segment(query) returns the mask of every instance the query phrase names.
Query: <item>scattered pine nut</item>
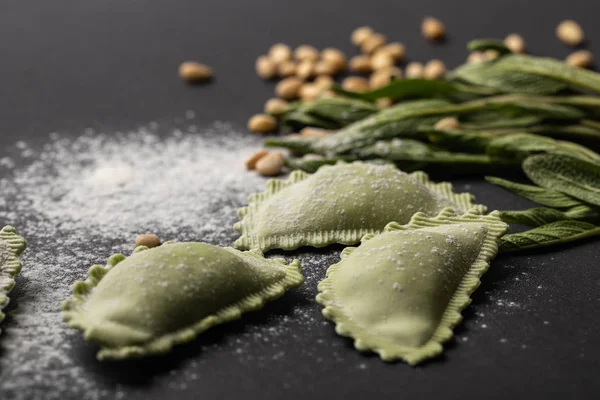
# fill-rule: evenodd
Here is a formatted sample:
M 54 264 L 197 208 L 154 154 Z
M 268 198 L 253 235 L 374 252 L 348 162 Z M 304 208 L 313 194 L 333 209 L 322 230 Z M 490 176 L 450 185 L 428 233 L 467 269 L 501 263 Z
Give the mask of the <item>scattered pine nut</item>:
M 392 56 L 395 62 L 400 62 L 404 59 L 406 51 L 405 47 L 402 43 L 396 42 L 392 43 L 390 43 L 384 46 L 380 49 L 379 48 L 378 52 L 386 52 Z
M 593 63 L 593 56 L 591 52 L 587 50 L 581 50 L 571 53 L 566 59 L 566 63 L 572 67 L 581 68 L 589 68 Z
M 394 65 L 394 59 L 390 53 L 380 50 L 376 51 L 371 58 L 370 62 L 372 69 L 376 71 L 383 68 L 389 67 Z
M 393 100 L 390 98 L 380 98 L 375 101 L 375 102 L 378 107 L 384 109 L 384 108 L 388 108 L 393 105 Z
M 265 114 L 256 114 L 249 119 L 247 127 L 251 131 L 257 133 L 269 133 L 275 131 L 277 128 L 277 120 L 273 116 Z
M 303 84 L 302 80 L 296 77 L 290 77 L 282 80 L 276 85 L 275 90 L 276 95 L 281 98 L 287 100 L 292 100 L 298 97 L 298 93 L 300 88 Z
M 558 25 L 556 29 L 556 34 L 559 39 L 564 43 L 571 46 L 576 46 L 582 43 L 584 39 L 584 34 L 583 30 L 580 25 L 576 22 L 572 20 L 565 20 Z
M 423 78 L 424 70 L 424 66 L 422 63 L 416 62 L 412 62 L 407 64 L 405 70 L 405 74 L 407 78 Z
M 327 48 L 322 51 L 321 56 L 322 60 L 333 68 L 335 74 L 339 73 L 345 70 L 347 61 L 346 57 L 344 53 L 338 49 L 334 48 Z
M 297 47 L 294 51 L 294 58 L 298 61 L 303 61 L 307 60 L 312 61 L 317 61 L 319 57 L 319 52 L 315 47 L 308 45 L 302 45 Z
M 514 33 L 508 35 L 504 40 L 504 44 L 514 53 L 520 54 L 525 53 L 526 47 L 525 40 L 519 35 Z
M 317 76 L 313 82 L 313 84 L 323 90 L 329 89 L 334 83 L 334 80 L 328 75 L 319 75 L 321 76 Z
M 310 60 L 306 60 L 301 62 L 298 66 L 296 70 L 296 76 L 304 80 L 308 79 L 314 76 L 315 74 L 315 62 Z
M 255 63 L 255 68 L 258 76 L 264 79 L 270 79 L 274 78 L 277 74 L 277 64 L 267 56 L 263 55 L 258 58 Z
M 383 35 L 378 33 L 374 33 L 370 36 L 362 43 L 361 48 L 362 52 L 367 54 L 371 54 L 386 44 L 387 38 Z
M 186 81 L 191 82 L 197 82 L 209 80 L 213 76 L 213 72 L 211 68 L 204 64 L 192 61 L 186 61 L 181 64 L 178 71 L 181 78 Z
M 425 38 L 429 40 L 436 41 L 444 38 L 445 34 L 445 27 L 443 23 L 439 19 L 432 17 L 425 17 L 422 22 L 421 29 L 422 33 Z
M 160 238 L 157 235 L 153 234 L 141 234 L 136 237 L 135 241 L 135 245 L 138 246 L 145 246 L 149 248 L 152 248 L 160 246 L 161 242 Z
M 282 152 L 276 151 L 277 152 L 272 152 L 261 158 L 256 162 L 255 168 L 260 175 L 265 176 L 274 176 L 279 175 L 282 171 L 283 166 L 285 158 Z
M 376 89 L 385 86 L 391 82 L 392 78 L 402 78 L 402 73 L 400 69 L 396 67 L 388 67 L 377 71 L 372 74 L 369 79 L 369 84 L 371 89 Z
M 320 98 L 327 98 L 338 97 L 338 94 L 334 91 L 330 89 L 323 91 Z
M 500 54 L 497 50 L 491 49 L 489 49 L 484 51 L 484 56 L 486 60 L 493 60 L 497 59 L 500 55 Z
M 296 75 L 297 70 L 297 66 L 293 61 L 289 60 L 280 63 L 277 68 L 278 74 L 279 77 L 285 78 L 291 76 Z
M 333 131 L 318 128 L 310 127 L 306 127 L 302 129 L 299 133 L 301 137 L 310 138 L 322 138 L 331 134 L 332 132 Z
M 278 43 L 270 47 L 269 56 L 276 64 L 280 64 L 281 62 L 286 61 L 291 59 L 292 53 L 290 47 L 282 43 Z
M 319 97 L 322 90 L 319 87 L 312 83 L 308 83 L 310 84 L 305 84 L 300 88 L 299 93 L 300 98 L 305 101 L 310 101 L 315 100 Z
M 454 117 L 445 117 L 437 122 L 434 126 L 434 130 L 445 131 L 454 130 L 459 128 L 460 124 L 458 120 Z
M 325 61 L 321 60 L 322 61 L 318 61 L 315 65 L 314 71 L 316 75 L 332 75 L 336 74 L 336 71 L 333 65 Z
M 280 115 L 284 112 L 288 105 L 288 102 L 284 100 L 277 98 L 272 98 L 266 101 L 264 109 L 265 113 L 272 115 Z
M 429 79 L 433 80 L 438 79 L 444 76 L 446 69 L 445 64 L 440 60 L 435 59 L 431 60 L 425 65 L 423 74 L 425 79 Z
M 356 28 L 353 32 L 351 36 L 351 41 L 354 45 L 359 46 L 361 46 L 366 40 L 369 37 L 374 33 L 372 29 L 371 28 L 366 26 L 361 26 L 363 27 Z
M 369 83 L 365 78 L 356 76 L 349 76 L 342 81 L 342 88 L 348 91 L 357 92 L 359 93 L 369 91 Z
M 370 73 L 372 70 L 371 61 L 369 57 L 365 55 L 354 56 L 350 61 L 350 69 L 355 72 L 363 74 Z
M 486 56 L 483 52 L 479 51 L 473 51 L 475 52 L 471 52 L 467 58 L 467 63 L 479 63 L 487 60 Z
M 256 168 L 256 163 L 262 158 L 269 154 L 268 150 L 262 149 L 256 152 L 247 159 L 245 163 L 248 170 L 252 170 Z

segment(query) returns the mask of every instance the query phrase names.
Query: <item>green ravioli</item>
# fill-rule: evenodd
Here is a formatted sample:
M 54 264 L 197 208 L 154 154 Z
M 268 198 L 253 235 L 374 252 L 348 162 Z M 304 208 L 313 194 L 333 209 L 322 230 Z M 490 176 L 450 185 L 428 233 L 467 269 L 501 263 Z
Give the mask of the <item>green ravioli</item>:
M 432 217 L 448 206 L 461 214 L 473 207 L 473 197 L 470 193 L 455 194 L 451 183 L 432 183 L 424 172 L 407 174 L 390 165 L 381 165 L 359 162 L 322 166 L 316 173 L 310 174 L 300 171 L 294 171 L 287 180 L 269 180 L 265 192 L 253 194 L 249 198 L 249 206 L 237 210 L 242 220 L 234 225 L 234 229 L 243 235 L 235 242 L 236 247 L 244 249 L 258 248 L 263 251 L 275 248 L 290 250 L 303 246 L 321 247 L 336 243 L 345 244 L 356 244 L 365 234 L 381 232 L 388 222 L 407 223 L 416 212 L 423 212 Z M 477 205 L 478 210 L 485 211 L 485 206 Z
M 485 217 L 474 210 L 462 216 L 455 216 L 451 209 L 446 209 L 433 219 L 417 213 L 406 226 L 391 222 L 380 235 L 365 235 L 359 247 L 347 248 L 342 252 L 341 261 L 328 269 L 327 278 L 319 284 L 317 301 L 324 306 L 323 315 L 335 322 L 337 334 L 353 338 L 355 347 L 362 351 L 375 351 L 385 361 L 401 359 L 412 365 L 440 354 L 443 350 L 442 343 L 452 338 L 452 330 L 461 320 L 461 311 L 471 302 L 470 295 L 480 284 L 480 279 L 497 253 L 499 240 L 508 227 L 501 221 L 497 210 Z
M 20 254 L 26 249 L 26 243 L 24 239 L 17 235 L 15 228 L 11 226 L 5 226 L 0 231 L 0 322 L 4 319 L 5 315 L 2 310 L 9 302 L 8 294 L 15 285 L 15 276 L 21 271 L 22 265 L 19 259 Z
M 87 281 L 74 284 L 74 297 L 63 302 L 64 318 L 72 327 L 82 330 L 86 339 L 101 346 L 97 359 L 124 359 L 168 352 L 174 345 L 191 341 L 199 334 L 213 326 L 238 319 L 242 313 L 260 309 L 266 301 L 276 299 L 289 289 L 301 285 L 303 280 L 298 259 L 286 266 L 284 259 L 265 259 L 259 250 L 243 252 L 230 248 L 224 248 L 202 243 L 167 243 L 157 248 L 138 247 L 129 258 L 119 254 L 110 257 L 106 266 L 95 265 L 90 268 Z

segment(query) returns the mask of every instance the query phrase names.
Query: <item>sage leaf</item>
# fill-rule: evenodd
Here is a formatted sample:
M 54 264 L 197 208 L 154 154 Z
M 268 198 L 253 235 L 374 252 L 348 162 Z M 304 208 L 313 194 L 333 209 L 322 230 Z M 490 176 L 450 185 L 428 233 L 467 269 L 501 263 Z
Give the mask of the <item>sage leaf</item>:
M 566 154 L 583 160 L 596 161 L 600 161 L 600 155 L 583 146 L 569 142 L 557 140 L 539 135 L 524 133 L 518 133 L 500 137 L 490 140 L 486 147 L 486 153 L 491 157 L 496 159 L 507 160 L 522 161 L 531 155 L 542 153 Z
M 294 127 L 313 126 L 331 129 L 338 129 L 349 124 L 367 117 L 379 111 L 378 107 L 371 103 L 355 99 L 341 98 L 321 98 L 312 102 L 300 103 L 296 103 L 290 106 L 283 114 L 283 123 Z
M 541 94 L 555 94 L 571 87 L 592 91 L 600 94 L 600 75 L 595 72 L 568 66 L 565 62 L 549 58 L 541 58 L 517 54 L 508 54 L 495 60 L 479 63 L 466 64 L 457 68 L 448 77 L 452 80 L 495 89 L 501 92 L 512 93 Z
M 549 189 L 556 190 L 593 205 L 600 206 L 600 164 L 589 162 L 569 156 L 561 154 L 542 154 L 528 157 L 523 163 L 523 169 L 525 173 L 533 182 L 542 187 Z
M 586 222 L 567 220 L 549 223 L 523 232 L 505 235 L 500 239 L 500 250 L 503 252 L 531 249 L 550 246 L 554 246 L 571 242 L 589 237 L 600 235 L 600 227 Z
M 351 92 L 345 90 L 338 86 L 333 87 L 334 91 L 342 95 L 367 101 L 374 101 L 380 98 L 390 98 L 394 100 L 441 98 L 462 101 L 473 99 L 478 97 L 496 94 L 497 90 L 480 87 L 463 85 L 458 83 L 450 82 L 442 80 L 431 80 L 416 78 L 414 79 L 400 79 L 394 80 L 385 86 L 369 91 L 363 93 Z
M 488 134 L 483 132 L 456 130 L 436 130 L 428 127 L 419 129 L 427 135 L 428 140 L 438 147 L 453 151 L 460 151 L 468 153 L 485 153 L 487 147 L 490 141 L 494 139 L 495 135 Z
M 531 209 L 520 211 L 501 211 L 500 216 L 503 221 L 508 223 L 523 224 L 531 227 L 535 227 L 553 222 L 570 219 L 563 212 L 550 208 L 531 208 Z
M 503 188 L 531 201 L 547 207 L 557 208 L 561 209 L 565 208 L 569 208 L 586 204 L 561 192 L 536 186 L 517 183 L 496 177 L 486 176 L 485 179 L 489 182 Z

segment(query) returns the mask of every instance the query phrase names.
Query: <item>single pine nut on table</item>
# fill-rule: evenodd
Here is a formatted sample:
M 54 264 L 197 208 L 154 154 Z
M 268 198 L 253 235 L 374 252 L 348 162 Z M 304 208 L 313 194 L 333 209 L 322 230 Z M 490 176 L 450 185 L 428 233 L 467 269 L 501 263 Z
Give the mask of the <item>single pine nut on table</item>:
M 192 61 L 186 61 L 181 64 L 178 71 L 181 78 L 186 81 L 191 82 L 197 82 L 206 81 L 213 77 L 213 72 L 211 68 L 204 64 Z
M 427 39 L 433 41 L 437 41 L 443 39 L 445 36 L 445 27 L 443 23 L 439 19 L 432 17 L 425 17 L 422 22 L 421 29 L 423 36 Z
M 556 34 L 559 39 L 564 43 L 570 46 L 577 46 L 581 44 L 585 39 L 583 30 L 580 25 L 576 22 L 572 20 L 565 20 L 558 25 L 556 29 Z
M 263 56 L 258 57 L 255 63 L 255 69 L 258 76 L 264 79 L 271 79 L 277 76 L 278 70 L 278 65 L 266 55 L 261 55 Z
M 504 40 L 504 44 L 508 47 L 511 52 L 519 54 L 525 53 L 526 49 L 526 45 L 524 39 L 519 35 L 514 33 L 508 35 Z
M 273 116 L 265 114 L 258 114 L 251 117 L 248 122 L 248 129 L 253 132 L 258 133 L 271 133 L 277 129 L 277 120 Z
M 446 131 L 458 129 L 460 127 L 460 123 L 457 118 L 453 117 L 445 117 L 440 120 L 434 125 L 434 129 L 437 130 L 442 131 Z

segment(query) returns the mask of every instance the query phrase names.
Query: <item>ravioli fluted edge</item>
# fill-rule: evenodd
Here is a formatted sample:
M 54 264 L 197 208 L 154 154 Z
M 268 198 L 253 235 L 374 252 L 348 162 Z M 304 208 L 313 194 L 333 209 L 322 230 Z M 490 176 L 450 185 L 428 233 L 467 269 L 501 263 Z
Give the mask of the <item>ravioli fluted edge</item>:
M 15 284 L 14 278 L 18 275 L 22 268 L 22 264 L 19 257 L 26 248 L 26 243 L 25 239 L 18 235 L 15 228 L 7 225 L 0 230 L 0 324 L 6 315 L 1 311 L 9 304 L 9 299 L 8 295 L 13 288 Z M 3 331 L 0 328 L 0 333 Z
M 475 209 L 462 216 L 456 216 L 449 208 L 431 219 L 420 213 L 416 214 L 407 226 L 391 222 L 381 235 L 365 235 L 359 247 L 348 247 L 342 253 L 340 262 L 329 267 L 325 279 L 319 283 L 316 300 L 323 306 L 322 314 L 335 323 L 335 329 L 338 334 L 352 338 L 356 350 L 376 352 L 384 361 L 403 360 L 412 366 L 443 353 L 443 344 L 453 336 L 452 330 L 462 319 L 461 312 L 471 301 L 470 294 L 480 285 L 480 277 L 489 269 L 489 262 L 497 255 L 499 238 L 506 232 L 507 225 L 500 220 L 499 213 L 495 211 L 488 215 L 480 215 Z M 370 271 L 378 267 L 375 258 L 389 257 L 388 253 L 372 250 L 373 259 L 367 259 L 365 249 L 358 253 L 359 249 L 375 239 L 379 243 L 386 243 L 384 235 L 397 232 L 420 232 L 419 236 L 432 236 L 431 231 L 444 226 L 468 226 L 469 224 L 485 226 L 485 233 L 481 239 L 479 251 L 471 264 L 463 267 L 464 272 L 459 280 L 453 275 L 459 268 L 444 272 L 443 266 L 427 269 L 425 264 L 419 262 L 426 259 L 425 254 L 414 258 L 417 267 L 408 268 L 414 280 L 398 283 L 395 279 L 407 269 L 402 255 L 411 244 L 406 242 L 391 244 L 393 250 L 399 254 L 399 260 L 385 259 L 382 263 L 380 285 L 373 285 L 374 274 L 360 268 L 364 267 Z M 448 289 L 436 281 L 436 274 L 443 277 L 445 273 L 458 281 L 456 289 L 447 296 L 449 300 L 437 300 L 443 296 L 438 288 Z M 369 298 L 369 293 L 391 299 L 377 304 L 371 314 L 365 314 L 361 308 L 363 304 L 377 301 Z M 347 283 L 349 274 L 360 282 L 359 290 Z M 430 297 L 414 298 L 422 288 L 431 288 L 432 284 L 437 290 L 424 289 L 421 294 Z M 444 248 L 431 248 L 431 253 L 444 254 Z M 456 257 L 463 263 L 463 253 L 458 250 Z M 378 316 L 379 309 L 385 310 L 385 319 Z M 402 298 L 403 290 L 408 297 Z M 438 239 L 443 236 L 436 232 Z M 405 237 L 398 234 L 398 239 Z M 454 246 L 451 240 L 449 247 Z
M 71 327 L 82 330 L 86 339 L 101 346 L 97 356 L 99 360 L 111 359 L 118 360 L 166 353 L 175 345 L 191 341 L 199 334 L 216 325 L 239 319 L 242 313 L 260 309 L 266 302 L 280 297 L 289 289 L 300 286 L 304 281 L 298 260 L 294 260 L 288 266 L 282 258 L 266 259 L 258 249 L 244 252 L 229 248 L 223 248 L 203 243 L 166 243 L 159 247 L 151 249 L 143 246 L 136 248 L 130 257 L 117 253 L 108 259 L 106 266 L 94 265 L 89 269 L 87 281 L 77 281 L 73 286 L 73 297 L 64 301 L 62 305 L 64 319 Z
M 323 166 L 313 175 L 296 169 L 286 180 L 274 179 L 267 181 L 265 191 L 251 194 L 248 199 L 249 205 L 236 211 L 242 220 L 234 224 L 233 229 L 242 235 L 235 243 L 236 247 L 242 249 L 256 248 L 265 251 L 276 248 L 287 250 L 293 250 L 303 246 L 322 247 L 336 243 L 350 245 L 358 243 L 365 234 L 381 232 L 387 223 L 398 220 L 399 214 L 406 214 L 404 224 L 418 211 L 429 211 L 428 216 L 434 216 L 447 206 L 461 214 L 473 208 L 483 212 L 487 209 L 484 205 L 474 204 L 474 196 L 469 193 L 455 193 L 452 184 L 447 182 L 436 183 L 430 181 L 426 173 L 419 171 L 408 174 L 391 165 L 380 165 L 357 161 L 350 163 L 341 162 L 334 165 Z M 348 215 L 357 210 L 356 204 L 347 207 L 350 211 L 342 218 L 371 220 L 382 219 L 375 227 L 369 227 L 357 222 L 343 228 L 327 226 L 341 222 L 337 213 L 345 208 L 336 204 L 349 194 L 342 190 L 338 197 L 334 192 L 327 194 L 333 198 L 325 199 L 325 192 L 332 187 L 323 187 L 323 191 L 312 193 L 307 197 L 315 206 L 308 206 L 297 215 L 291 215 L 295 207 L 303 207 L 293 203 L 300 199 L 301 193 L 291 193 L 292 188 L 298 188 L 309 179 L 323 179 L 324 174 L 343 173 L 351 174 L 354 170 L 358 171 L 362 168 L 374 171 L 381 175 L 389 174 L 373 184 L 394 180 L 402 181 L 420 193 L 407 193 L 402 200 L 395 194 L 402 191 L 401 185 L 393 185 L 380 191 L 379 195 L 367 194 L 376 200 L 358 207 L 379 207 L 376 213 L 374 209 L 371 215 Z M 299 227 L 302 223 L 302 218 L 314 219 L 308 227 Z M 320 209 L 319 202 L 324 207 L 332 208 L 317 218 Z M 356 201 L 356 197 L 364 194 L 366 190 L 358 190 L 349 201 Z M 427 195 L 427 198 L 420 201 L 414 198 Z M 369 190 L 370 185 L 363 182 L 363 188 Z M 282 202 L 276 208 L 272 203 L 277 201 Z M 340 179 L 337 183 L 341 185 L 347 182 Z M 375 218 L 374 214 L 385 214 Z M 422 209 L 428 207 L 432 210 Z

